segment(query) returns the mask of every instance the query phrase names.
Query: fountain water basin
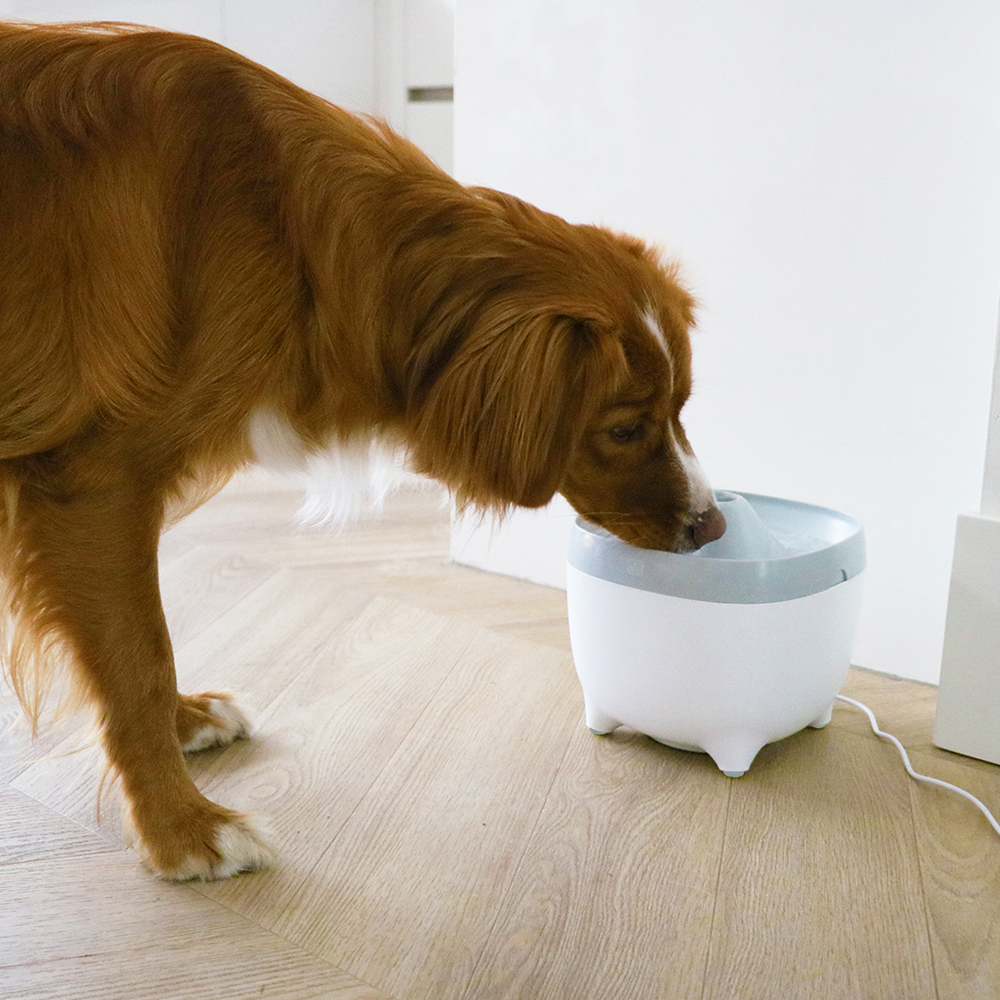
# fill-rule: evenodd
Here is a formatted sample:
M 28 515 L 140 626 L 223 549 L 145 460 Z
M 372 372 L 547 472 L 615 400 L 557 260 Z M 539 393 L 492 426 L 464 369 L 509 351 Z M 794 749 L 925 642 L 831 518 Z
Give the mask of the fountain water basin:
M 726 534 L 694 553 L 670 553 L 636 548 L 578 517 L 571 536 L 567 570 L 567 596 L 573 657 L 584 694 L 587 726 L 599 735 L 625 725 L 678 749 L 707 752 L 726 775 L 736 778 L 747 771 L 760 748 L 809 726 L 820 728 L 830 720 L 833 704 L 847 673 L 860 616 L 866 554 L 862 524 L 844 513 L 800 502 L 752 494 L 719 491 L 715 499 L 727 520 Z

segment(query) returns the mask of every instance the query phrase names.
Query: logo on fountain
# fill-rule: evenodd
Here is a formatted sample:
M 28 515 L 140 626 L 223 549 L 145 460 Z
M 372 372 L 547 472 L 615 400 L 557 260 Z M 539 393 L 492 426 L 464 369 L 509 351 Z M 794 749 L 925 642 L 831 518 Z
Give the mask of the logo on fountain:
M 643 576 L 646 571 L 646 565 L 644 561 L 640 559 L 628 559 L 626 563 L 626 569 L 629 574 L 635 576 Z

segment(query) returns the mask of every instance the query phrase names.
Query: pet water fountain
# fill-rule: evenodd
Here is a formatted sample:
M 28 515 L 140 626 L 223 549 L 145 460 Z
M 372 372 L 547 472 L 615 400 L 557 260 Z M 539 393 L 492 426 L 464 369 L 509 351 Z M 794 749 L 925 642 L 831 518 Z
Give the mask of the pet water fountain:
M 571 536 L 567 570 L 567 594 L 572 651 L 585 698 L 587 726 L 598 735 L 626 725 L 670 747 L 707 753 L 728 777 L 744 775 L 761 747 L 810 726 L 818 729 L 829 723 L 833 705 L 847 674 L 860 615 L 865 552 L 863 529 L 856 519 L 832 510 L 799 502 L 746 493 L 716 492 L 716 502 L 728 521 L 725 535 L 693 553 L 675 553 L 638 549 L 578 517 Z

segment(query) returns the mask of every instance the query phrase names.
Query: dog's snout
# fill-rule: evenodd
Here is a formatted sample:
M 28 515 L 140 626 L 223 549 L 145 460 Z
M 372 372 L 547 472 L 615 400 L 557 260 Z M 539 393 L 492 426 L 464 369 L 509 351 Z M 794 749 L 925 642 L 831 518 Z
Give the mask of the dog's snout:
M 699 548 L 723 536 L 726 529 L 726 521 L 724 516 L 717 507 L 713 506 L 702 512 L 690 529 L 695 548 Z

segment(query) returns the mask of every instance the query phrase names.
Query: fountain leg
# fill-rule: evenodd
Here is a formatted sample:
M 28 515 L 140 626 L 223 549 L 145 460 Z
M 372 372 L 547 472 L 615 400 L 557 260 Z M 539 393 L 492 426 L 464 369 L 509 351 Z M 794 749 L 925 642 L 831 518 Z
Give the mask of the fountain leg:
M 722 734 L 718 738 L 706 742 L 703 748 L 711 757 L 721 771 L 728 777 L 740 777 L 746 772 L 764 743 L 759 736 L 744 734 Z
M 820 729 L 825 727 L 831 720 L 834 704 L 832 701 L 829 706 L 813 721 L 809 725 L 810 728 Z
M 598 735 L 605 735 L 618 728 L 622 723 L 612 717 L 587 703 L 586 706 L 586 723 L 591 733 Z

